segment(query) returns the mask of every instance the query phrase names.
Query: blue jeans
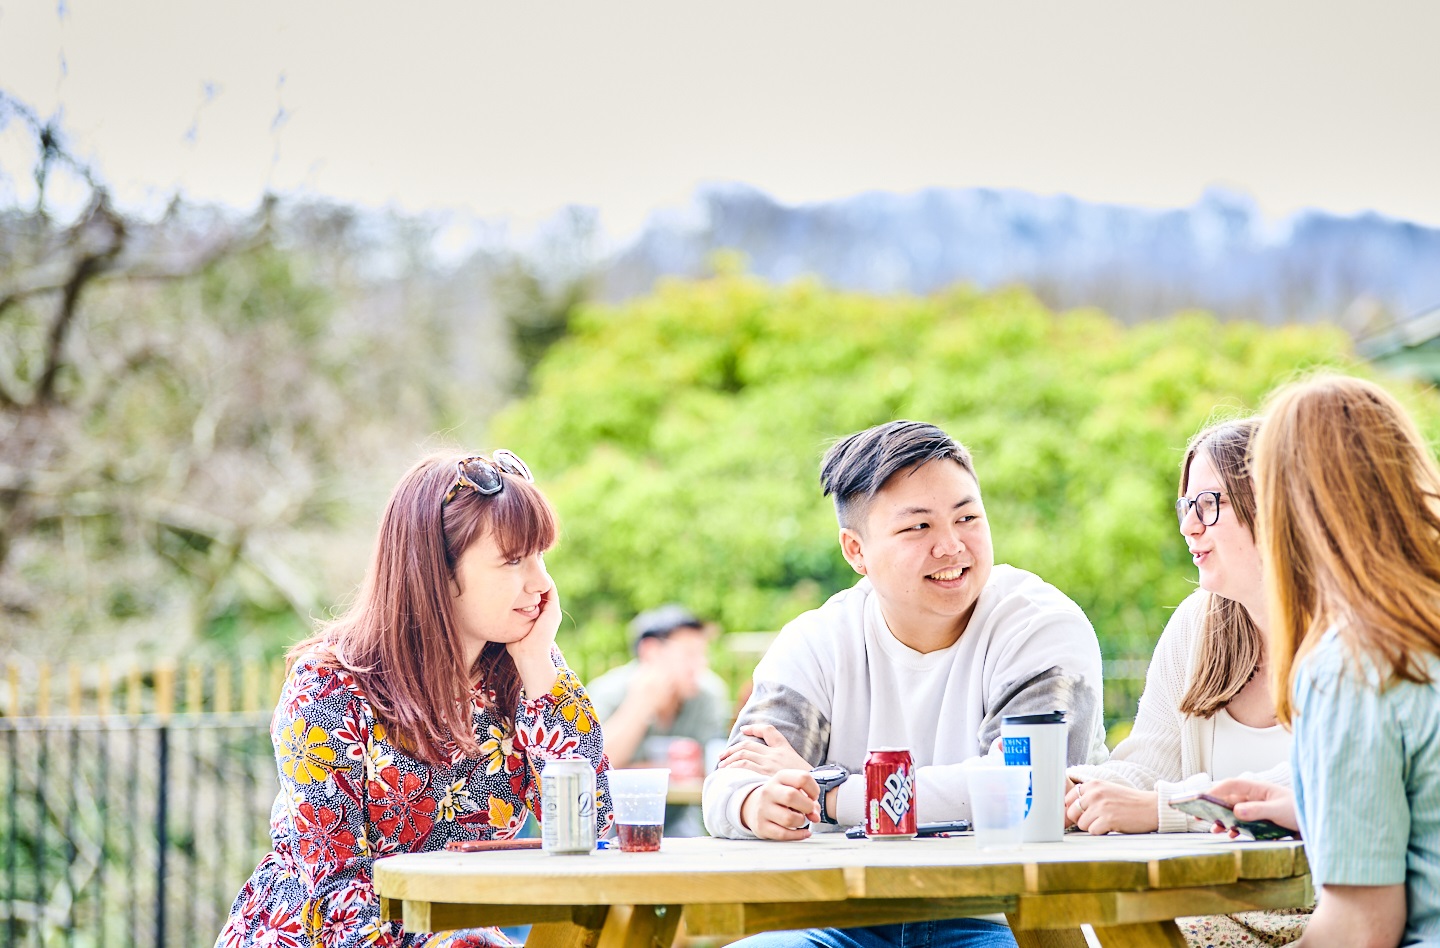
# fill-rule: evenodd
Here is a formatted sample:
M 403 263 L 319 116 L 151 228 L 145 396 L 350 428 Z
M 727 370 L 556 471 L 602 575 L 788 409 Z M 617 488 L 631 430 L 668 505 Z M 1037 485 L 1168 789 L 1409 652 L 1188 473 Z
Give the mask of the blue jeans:
M 980 919 L 961 918 L 945 920 L 896 924 L 844 929 L 816 929 L 770 932 L 754 935 L 732 944 L 729 948 L 1017 948 L 1009 927 Z

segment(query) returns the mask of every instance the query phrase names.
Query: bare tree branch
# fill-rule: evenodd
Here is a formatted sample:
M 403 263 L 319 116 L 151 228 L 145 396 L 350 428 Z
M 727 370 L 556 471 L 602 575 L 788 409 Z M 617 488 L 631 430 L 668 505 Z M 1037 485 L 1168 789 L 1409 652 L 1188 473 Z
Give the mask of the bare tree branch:
M 262 247 L 268 238 L 262 225 L 250 233 L 215 244 L 202 254 L 177 266 L 163 267 L 149 267 L 143 263 L 126 266 L 112 265 L 93 274 L 89 279 L 95 285 L 117 281 L 136 283 L 147 282 L 167 282 L 187 279 L 228 257 Z M 0 297 L 0 317 L 9 308 L 32 298 L 65 291 L 72 283 L 74 276 L 73 272 L 61 279 L 47 279 L 13 289 Z
M 63 291 L 69 283 L 69 278 L 60 282 L 48 281 L 16 289 L 7 294 L 0 297 L 0 316 L 12 306 L 22 302 L 32 297 Z
M 100 249 L 82 254 L 64 288 L 61 304 L 48 333 L 44 367 L 36 387 L 35 402 L 49 403 L 54 401 L 56 379 L 63 364 L 63 346 L 78 311 L 78 301 L 88 282 L 112 264 L 123 248 L 128 234 L 124 221 L 110 209 L 107 194 L 102 189 L 97 191 L 91 211 L 75 226 L 78 238 L 83 239 L 82 228 L 88 230 L 93 222 L 101 222 L 108 231 L 108 238 Z

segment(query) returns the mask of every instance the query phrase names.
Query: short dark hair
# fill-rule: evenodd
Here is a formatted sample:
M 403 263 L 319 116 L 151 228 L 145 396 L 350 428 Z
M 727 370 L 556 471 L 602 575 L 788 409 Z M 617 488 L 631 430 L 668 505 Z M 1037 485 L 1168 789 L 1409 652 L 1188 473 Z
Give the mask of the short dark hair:
M 632 647 L 638 650 L 639 643 L 646 638 L 667 639 L 672 633 L 681 629 L 691 629 L 704 632 L 704 623 L 694 613 L 678 604 L 670 603 L 641 613 L 633 619 L 630 625 Z
M 935 460 L 948 459 L 955 461 L 978 482 L 970 453 L 965 447 L 936 426 L 920 422 L 896 420 L 849 435 L 832 445 L 822 460 L 820 478 L 824 496 L 833 496 L 838 521 L 843 528 L 857 529 L 869 502 L 897 472 Z

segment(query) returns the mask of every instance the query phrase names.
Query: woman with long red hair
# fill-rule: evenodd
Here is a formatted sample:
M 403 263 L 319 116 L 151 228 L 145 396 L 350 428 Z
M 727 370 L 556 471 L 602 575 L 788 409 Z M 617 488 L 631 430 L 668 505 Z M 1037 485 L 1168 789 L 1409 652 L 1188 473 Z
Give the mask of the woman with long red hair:
M 436 933 L 404 931 L 398 922 L 382 921 L 371 881 L 373 860 L 393 853 L 435 851 L 450 841 L 514 837 L 529 811 L 540 819 L 539 770 L 545 760 L 577 754 L 590 759 L 598 776 L 597 832 L 604 833 L 611 821 L 601 731 L 588 697 L 553 643 L 561 616 L 558 595 L 542 559 L 556 537 L 556 517 L 522 461 L 507 451 L 490 457 L 433 456 L 416 464 L 398 483 L 385 509 L 371 565 L 354 603 L 345 614 L 290 650 L 288 676 L 271 725 L 282 787 L 270 816 L 274 846 L 238 895 L 217 944 L 221 948 L 256 946 L 425 946 L 431 948 L 509 944 L 496 929 Z
M 1302 831 L 1311 874 L 1319 889 L 1317 908 L 1300 944 L 1308 948 L 1440 944 L 1440 472 L 1423 437 L 1398 401 L 1374 383 L 1347 377 L 1323 377 L 1283 388 L 1271 398 L 1255 448 L 1254 467 L 1259 502 L 1258 537 L 1270 600 L 1269 656 L 1277 717 L 1293 729 L 1294 791 L 1241 778 L 1222 782 L 1210 792 L 1233 801 L 1241 819 L 1269 819 Z

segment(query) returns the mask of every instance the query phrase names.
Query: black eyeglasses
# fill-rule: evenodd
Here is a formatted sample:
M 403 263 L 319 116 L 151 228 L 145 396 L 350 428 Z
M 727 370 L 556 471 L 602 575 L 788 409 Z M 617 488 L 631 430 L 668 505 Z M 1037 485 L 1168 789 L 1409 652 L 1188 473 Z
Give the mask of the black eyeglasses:
M 1202 526 L 1212 526 L 1218 521 L 1219 513 L 1219 502 L 1222 495 L 1221 491 L 1203 491 L 1196 494 L 1193 499 L 1181 496 L 1176 502 L 1175 509 L 1178 520 L 1183 528 L 1184 522 L 1190 510 L 1194 508 Z
M 448 504 L 462 488 L 468 487 L 487 497 L 500 493 L 504 487 L 502 472 L 516 476 L 533 483 L 533 476 L 524 462 L 516 454 L 504 449 L 494 451 L 493 460 L 478 455 L 465 458 L 457 462 L 457 475 L 455 483 L 447 492 L 442 502 L 442 507 Z

